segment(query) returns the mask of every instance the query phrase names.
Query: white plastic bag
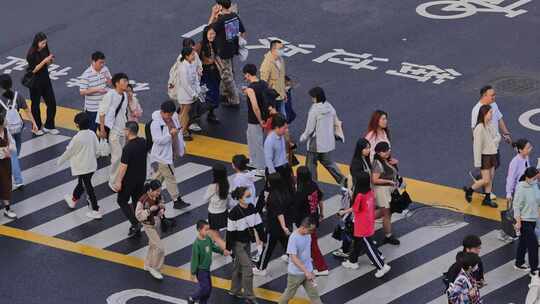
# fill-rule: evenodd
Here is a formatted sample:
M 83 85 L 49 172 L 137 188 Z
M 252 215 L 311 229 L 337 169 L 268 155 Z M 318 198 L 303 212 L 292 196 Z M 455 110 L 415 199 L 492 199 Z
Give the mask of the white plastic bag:
M 239 60 L 243 62 L 247 60 L 249 54 L 249 50 L 246 48 L 247 44 L 247 42 L 244 38 L 240 36 L 239 39 Z
M 106 157 L 110 155 L 111 151 L 109 144 L 106 139 L 100 139 L 99 141 L 97 151 L 98 149 L 98 153 L 97 153 L 99 157 Z

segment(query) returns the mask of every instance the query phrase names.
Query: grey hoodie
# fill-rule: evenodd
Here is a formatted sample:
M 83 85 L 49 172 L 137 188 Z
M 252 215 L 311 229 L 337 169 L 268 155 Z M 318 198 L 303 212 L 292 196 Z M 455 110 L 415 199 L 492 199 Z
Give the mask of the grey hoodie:
M 525 181 L 521 181 L 518 185 L 514 196 L 513 203 L 514 217 L 521 217 L 521 221 L 536 221 L 539 217 L 540 195 L 540 190 L 536 183 L 532 185 Z
M 309 111 L 305 130 L 301 136 L 299 141 L 303 142 L 307 140 L 307 150 L 310 152 L 325 153 L 333 151 L 335 148 L 335 135 L 334 127 L 337 120 L 336 112 L 332 105 L 327 101 L 323 103 L 314 103 L 311 107 Z

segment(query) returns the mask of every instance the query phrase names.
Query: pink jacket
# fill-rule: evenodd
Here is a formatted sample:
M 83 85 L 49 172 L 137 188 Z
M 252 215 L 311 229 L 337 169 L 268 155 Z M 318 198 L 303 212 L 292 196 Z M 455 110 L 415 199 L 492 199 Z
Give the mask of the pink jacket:
M 354 201 L 353 207 L 354 217 L 354 233 L 353 233 L 355 237 L 370 237 L 374 235 L 375 229 L 374 230 L 375 222 L 375 198 L 374 194 L 371 189 L 369 192 L 365 194 L 359 193 L 356 197 Z

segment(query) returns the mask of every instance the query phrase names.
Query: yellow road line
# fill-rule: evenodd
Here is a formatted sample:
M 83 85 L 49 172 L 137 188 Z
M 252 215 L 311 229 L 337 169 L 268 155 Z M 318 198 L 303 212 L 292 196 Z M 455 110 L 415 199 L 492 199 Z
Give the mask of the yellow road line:
M 407 189 L 413 200 L 427 205 L 436 206 L 448 206 L 463 213 L 493 220 L 500 221 L 500 210 L 507 205 L 505 200 L 498 200 L 499 209 L 479 205 L 480 197 L 475 195 L 473 204 L 470 204 L 465 201 L 463 191 L 459 189 L 414 179 L 406 178 L 407 185 Z M 232 156 L 239 153 L 248 154 L 247 145 L 231 141 L 200 135 L 194 135 L 194 141 L 187 143 L 187 153 L 191 155 L 206 158 L 227 162 L 231 162 Z M 74 115 L 79 111 L 72 109 L 58 106 L 56 118 L 56 122 L 59 127 L 74 130 L 76 130 L 73 120 Z M 326 183 L 331 183 L 336 184 L 331 175 L 319 164 L 318 171 L 319 180 Z M 342 164 L 337 164 L 343 172 L 349 172 L 349 166 Z M 297 156 L 301 164 L 305 162 L 305 156 Z M 144 127 L 141 123 L 140 135 L 144 133 Z
M 55 248 L 70 252 L 79 254 L 139 269 L 143 269 L 144 261 L 139 258 L 122 254 L 107 250 L 101 249 L 86 245 L 43 235 L 36 233 L 6 226 L 0 224 L 0 234 L 5 236 Z M 162 269 L 162 273 L 167 276 L 183 280 L 190 281 L 190 271 L 177 267 L 165 265 Z M 270 301 L 277 302 L 282 294 L 278 292 L 260 288 L 255 288 L 255 293 L 258 298 Z M 230 281 L 225 279 L 212 276 L 212 281 L 213 287 L 226 290 L 230 290 Z M 295 298 L 289 303 L 300 304 L 306 304 L 310 302 L 307 299 Z

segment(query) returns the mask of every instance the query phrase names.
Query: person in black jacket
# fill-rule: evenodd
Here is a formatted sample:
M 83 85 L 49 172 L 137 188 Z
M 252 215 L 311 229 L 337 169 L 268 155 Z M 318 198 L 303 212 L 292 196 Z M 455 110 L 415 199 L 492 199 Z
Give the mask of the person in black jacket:
M 279 241 L 285 253 L 286 250 L 288 237 L 291 233 L 291 220 L 293 216 L 291 214 L 293 198 L 280 174 L 276 172 L 268 175 L 269 192 L 268 197 L 266 202 L 267 216 L 266 226 L 268 235 L 266 244 L 263 248 L 263 252 L 257 266 L 253 268 L 254 275 L 266 276 L 266 269 L 271 258 L 273 250 Z M 283 254 L 282 259 L 288 261 L 288 257 Z
M 230 294 L 238 298 L 244 298 L 247 303 L 257 303 L 253 289 L 253 281 L 252 262 L 250 258 L 251 247 L 251 243 L 255 242 L 255 232 L 264 239 L 264 229 L 261 218 L 253 206 L 246 201 L 252 194 L 246 187 L 240 186 L 235 189 L 231 194 L 232 198 L 238 201 L 238 204 L 230 210 L 228 214 L 226 238 L 226 249 L 230 251 L 234 254 L 232 278 Z
M 364 138 L 361 138 L 357 141 L 354 152 L 353 157 L 350 164 L 350 173 L 352 178 L 353 184 L 353 190 L 356 183 L 356 178 L 361 172 L 365 172 L 371 175 L 371 166 L 370 155 L 371 147 L 369 141 Z
M 53 61 L 55 57 L 49 50 L 47 37 L 45 33 L 39 31 L 35 36 L 26 57 L 28 64 L 28 71 L 33 72 L 33 85 L 29 88 L 31 101 L 31 111 L 37 125 L 38 131 L 34 134 L 41 134 L 40 130 L 55 135 L 60 133 L 55 127 L 56 101 L 49 74 L 48 67 Z M 42 129 L 42 123 L 40 109 L 40 103 L 42 97 L 47 107 L 47 115 L 45 124 Z
M 304 219 L 308 216 L 317 228 L 324 217 L 324 211 L 322 199 L 323 194 L 317 183 L 313 181 L 311 172 L 307 166 L 300 166 L 297 170 L 297 185 L 294 200 L 295 223 L 299 228 L 303 219 Z M 318 245 L 317 232 L 315 228 L 311 233 L 311 254 L 313 261 L 314 271 L 313 271 L 316 276 L 329 275 L 329 269 Z

